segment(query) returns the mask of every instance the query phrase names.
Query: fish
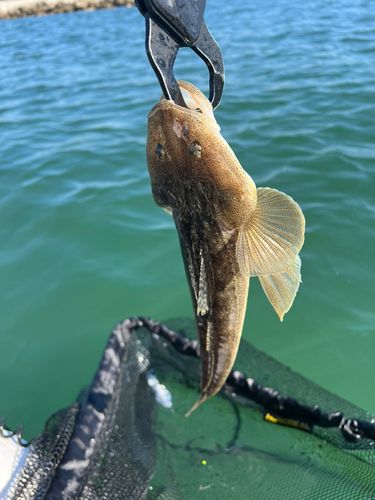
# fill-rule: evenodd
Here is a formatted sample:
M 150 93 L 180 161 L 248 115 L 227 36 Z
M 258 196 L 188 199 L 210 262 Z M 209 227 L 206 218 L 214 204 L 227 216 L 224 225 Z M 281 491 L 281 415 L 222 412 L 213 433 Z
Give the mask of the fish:
M 301 281 L 301 262 L 299 254 L 304 242 L 305 221 L 301 208 L 292 198 L 281 192 L 267 187 L 257 188 L 252 178 L 242 167 L 231 148 L 222 136 L 211 105 L 202 92 L 190 83 L 178 81 L 187 109 L 163 98 L 149 112 L 146 154 L 153 198 L 157 205 L 173 216 L 178 235 L 197 326 L 201 363 L 201 389 L 199 399 L 186 415 L 190 415 L 200 404 L 217 393 L 225 382 L 234 364 L 242 332 L 247 304 L 250 277 L 258 277 L 266 295 L 281 320 L 292 305 Z

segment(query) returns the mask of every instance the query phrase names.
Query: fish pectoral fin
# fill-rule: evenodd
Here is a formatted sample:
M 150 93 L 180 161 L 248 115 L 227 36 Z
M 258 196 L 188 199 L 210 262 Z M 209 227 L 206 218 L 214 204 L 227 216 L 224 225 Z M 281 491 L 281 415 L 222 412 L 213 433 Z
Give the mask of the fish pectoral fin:
M 257 188 L 257 206 L 249 221 L 239 231 L 236 250 L 236 257 L 242 274 L 246 276 L 267 276 L 281 273 L 285 271 L 299 252 L 304 242 L 305 220 L 301 208 L 292 198 L 281 192 L 268 188 Z
M 208 305 L 208 289 L 206 273 L 204 261 L 203 257 L 201 257 L 200 275 L 199 280 L 199 289 L 197 303 L 197 315 L 203 316 L 207 313 L 209 308 Z
M 301 282 L 301 260 L 298 254 L 288 268 L 283 272 L 279 274 L 266 276 L 260 276 L 259 279 L 266 296 L 278 315 L 282 322 L 284 314 L 289 311 L 293 303 Z
M 172 208 L 168 206 L 161 206 L 162 209 L 170 215 L 174 216 L 173 215 Z

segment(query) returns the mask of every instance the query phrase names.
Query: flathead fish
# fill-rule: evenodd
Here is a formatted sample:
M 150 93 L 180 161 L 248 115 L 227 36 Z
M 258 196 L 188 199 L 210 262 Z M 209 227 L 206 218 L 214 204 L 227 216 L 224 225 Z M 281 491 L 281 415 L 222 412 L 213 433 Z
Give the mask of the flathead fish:
M 216 394 L 223 385 L 235 361 L 244 322 L 250 277 L 258 277 L 268 298 L 281 320 L 292 304 L 299 286 L 301 261 L 298 255 L 304 242 L 305 221 L 301 209 L 292 198 L 274 189 L 256 187 L 252 179 L 242 167 L 231 149 L 220 133 L 220 128 L 214 117 L 211 104 L 199 90 L 189 83 L 178 82 L 189 110 L 163 98 L 150 111 L 148 119 L 147 161 L 155 203 L 173 216 L 179 237 L 181 250 L 191 294 L 199 338 L 201 362 L 201 395 L 187 415 L 208 398 Z

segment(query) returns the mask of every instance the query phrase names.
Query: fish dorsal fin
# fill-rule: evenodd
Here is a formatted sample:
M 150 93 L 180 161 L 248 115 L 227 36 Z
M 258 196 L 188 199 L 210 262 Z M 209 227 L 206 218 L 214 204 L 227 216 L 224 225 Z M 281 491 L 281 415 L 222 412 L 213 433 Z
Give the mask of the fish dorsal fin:
M 301 267 L 301 261 L 299 256 L 297 255 L 285 272 L 279 274 L 266 276 L 260 276 L 259 279 L 263 289 L 268 299 L 278 315 L 281 321 L 283 321 L 283 317 L 286 312 L 288 312 L 292 305 L 300 284 L 301 282 L 301 275 L 300 271 Z
M 197 302 L 197 315 L 203 316 L 207 313 L 209 308 L 208 305 L 208 290 L 206 274 L 205 266 L 203 257 L 201 257 L 200 275 L 199 280 L 199 290 Z
M 267 276 L 281 273 L 285 271 L 299 252 L 304 242 L 305 219 L 299 206 L 292 198 L 281 192 L 268 188 L 257 188 L 257 207 L 249 220 L 240 230 L 237 243 L 236 256 L 242 274 L 246 276 Z

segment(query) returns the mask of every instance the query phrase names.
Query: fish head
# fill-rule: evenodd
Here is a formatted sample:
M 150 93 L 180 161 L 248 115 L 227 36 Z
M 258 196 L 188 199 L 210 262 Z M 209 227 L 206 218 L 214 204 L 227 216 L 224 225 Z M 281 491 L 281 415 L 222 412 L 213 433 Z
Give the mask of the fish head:
M 215 119 L 211 104 L 204 94 L 191 84 L 186 82 L 178 82 L 187 107 L 182 107 L 162 97 L 158 104 L 150 111 L 148 119 L 148 134 L 146 152 L 154 199 L 159 206 L 178 210 L 181 205 L 187 206 L 186 193 L 201 193 L 201 197 L 207 199 L 216 210 L 217 218 L 221 218 L 226 229 L 232 229 L 243 224 L 243 216 L 256 208 L 256 187 L 250 176 L 242 168 L 233 152 L 220 133 L 220 128 Z M 194 198 L 190 198 L 190 204 L 194 206 Z M 242 209 L 238 210 L 241 203 Z

